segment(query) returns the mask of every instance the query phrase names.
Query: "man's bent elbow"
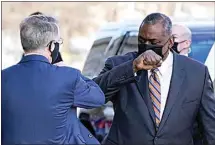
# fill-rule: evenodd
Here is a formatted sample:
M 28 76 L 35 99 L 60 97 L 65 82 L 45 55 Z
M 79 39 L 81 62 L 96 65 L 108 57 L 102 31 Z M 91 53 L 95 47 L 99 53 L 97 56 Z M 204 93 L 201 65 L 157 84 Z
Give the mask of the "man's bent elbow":
M 93 97 L 94 99 L 95 105 L 98 107 L 100 107 L 104 105 L 105 103 L 105 97 L 104 93 L 100 90 L 99 89 L 99 93 L 95 93 L 98 94 Z

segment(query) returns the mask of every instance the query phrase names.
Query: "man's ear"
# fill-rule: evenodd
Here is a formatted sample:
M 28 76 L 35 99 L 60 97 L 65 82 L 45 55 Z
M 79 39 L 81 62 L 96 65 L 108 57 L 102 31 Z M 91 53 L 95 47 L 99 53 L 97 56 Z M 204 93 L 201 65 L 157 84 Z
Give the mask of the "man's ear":
M 186 40 L 185 43 L 187 47 L 190 47 L 191 45 L 191 40 Z
M 48 46 L 45 48 L 45 51 L 50 57 L 51 55 L 50 47 Z

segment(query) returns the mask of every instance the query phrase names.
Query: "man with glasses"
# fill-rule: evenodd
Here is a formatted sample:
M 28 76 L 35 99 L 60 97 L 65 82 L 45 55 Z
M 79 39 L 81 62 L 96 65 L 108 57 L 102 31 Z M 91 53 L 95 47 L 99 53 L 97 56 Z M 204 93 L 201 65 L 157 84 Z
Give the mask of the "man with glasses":
M 2 71 L 2 99 L 1 103 L 2 109 L 2 144 L 83 144 L 100 144 L 81 123 L 77 118 L 76 111 L 77 107 L 89 109 L 99 107 L 103 105 L 105 100 L 104 94 L 95 82 L 81 75 L 80 71 L 70 67 L 60 67 L 52 64 L 57 58 L 62 40 L 60 36 L 60 30 L 58 24 L 49 20 L 54 18 L 42 15 L 35 15 L 25 18 L 20 25 L 20 33 L 21 43 L 24 50 L 25 54 L 19 63 L 3 70 Z
M 61 64 L 61 63 L 63 60 L 60 52 L 58 52 L 58 55 L 56 60 L 52 62 L 54 63 L 51 64 L 53 64 L 60 63 L 57 65 Z M 48 21 L 50 22 L 59 23 L 56 21 L 57 20 L 51 17 L 47 17 Z M 44 15 L 42 12 L 38 11 L 35 12 L 31 14 L 30 15 L 30 16 L 37 15 Z M 24 54 L 21 56 L 24 57 Z M 62 42 L 63 44 L 63 41 Z
M 183 25 L 178 24 L 174 24 L 172 27 L 172 34 L 174 37 L 174 41 L 173 50 L 178 53 L 182 55 L 189 56 L 187 55 L 191 52 L 191 48 L 190 48 L 192 41 L 192 35 L 191 30 L 187 27 Z

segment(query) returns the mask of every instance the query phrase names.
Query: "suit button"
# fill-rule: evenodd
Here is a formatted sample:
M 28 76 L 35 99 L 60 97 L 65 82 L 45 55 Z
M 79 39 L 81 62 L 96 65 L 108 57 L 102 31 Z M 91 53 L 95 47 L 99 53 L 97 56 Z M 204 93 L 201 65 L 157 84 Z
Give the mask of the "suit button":
M 155 137 L 154 140 L 154 145 L 158 145 L 157 144 L 158 137 Z
M 90 134 L 87 136 L 90 138 L 94 137 Z

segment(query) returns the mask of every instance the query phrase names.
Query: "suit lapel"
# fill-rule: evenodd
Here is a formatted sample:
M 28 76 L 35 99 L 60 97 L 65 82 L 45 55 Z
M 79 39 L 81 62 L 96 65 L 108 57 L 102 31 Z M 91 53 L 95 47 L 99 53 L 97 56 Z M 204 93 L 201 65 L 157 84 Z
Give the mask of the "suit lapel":
M 160 126 L 158 130 L 158 134 L 159 133 L 167 120 L 170 113 L 176 101 L 176 100 L 180 98 L 179 95 L 180 92 L 182 87 L 181 87 L 183 83 L 185 76 L 184 70 L 183 69 L 183 65 L 178 58 L 180 56 L 178 56 L 174 53 L 173 52 L 174 56 L 173 67 L 171 80 L 170 84 L 169 91 L 165 107 L 163 116 L 161 121 Z
M 155 123 L 155 115 L 154 113 L 151 99 L 149 95 L 149 91 L 148 80 L 148 71 L 143 71 L 142 70 L 141 75 L 140 81 L 137 82 L 137 87 L 147 106 L 150 114 L 154 123 Z

